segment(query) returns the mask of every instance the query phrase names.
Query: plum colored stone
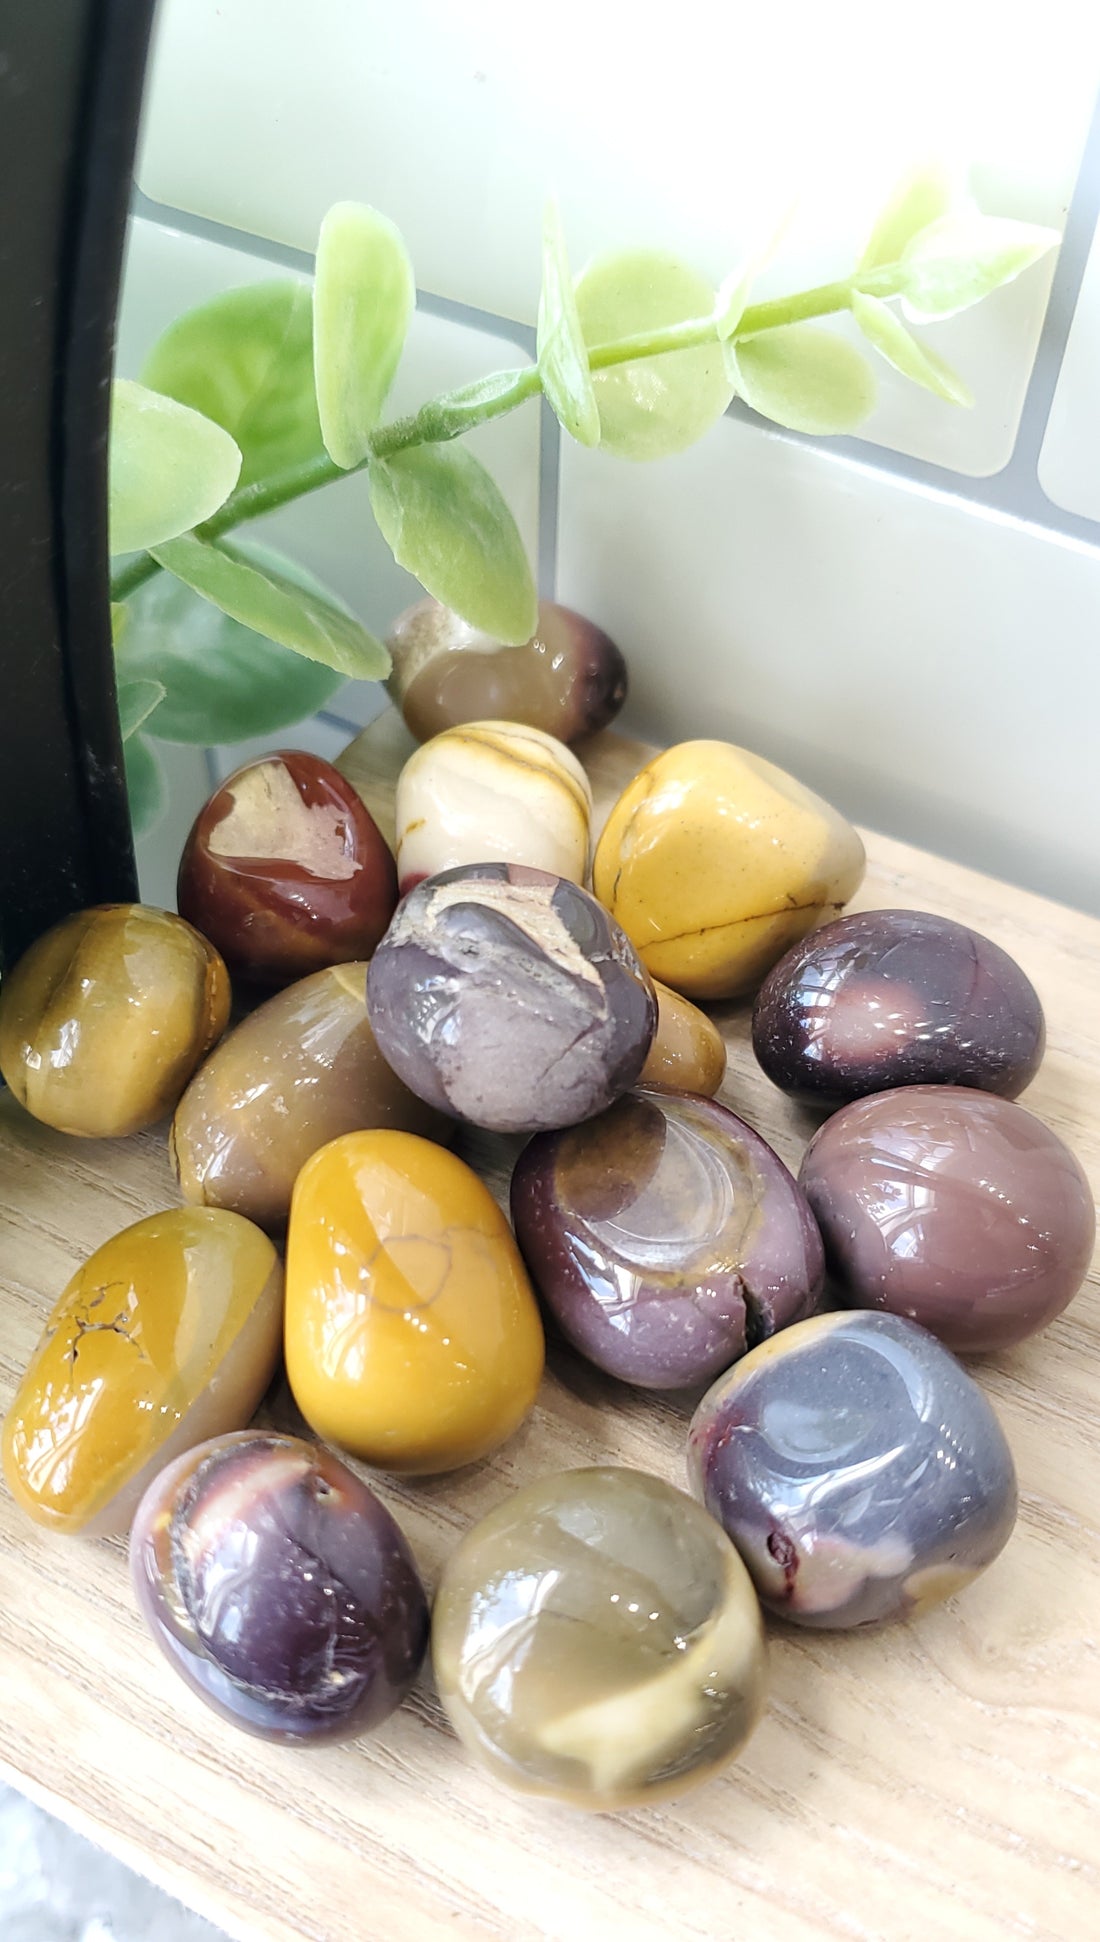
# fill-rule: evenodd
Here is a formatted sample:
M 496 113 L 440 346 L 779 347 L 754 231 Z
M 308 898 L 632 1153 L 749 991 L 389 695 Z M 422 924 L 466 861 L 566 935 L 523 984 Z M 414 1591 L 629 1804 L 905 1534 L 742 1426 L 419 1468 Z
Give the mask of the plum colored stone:
M 411 1551 L 393 1518 L 370 1489 L 328 1450 L 286 1435 L 247 1432 L 210 1440 L 172 1464 L 154 1480 L 138 1508 L 131 1537 L 131 1570 L 139 1608 L 155 1640 L 187 1684 L 219 1714 L 259 1737 L 288 1744 L 351 1739 L 375 1727 L 397 1707 L 413 1683 L 428 1643 L 428 1606 Z
M 551 602 L 540 602 L 537 633 L 522 646 L 506 646 L 476 629 L 434 599 L 426 597 L 400 616 L 386 641 L 394 663 L 388 686 L 412 734 L 423 741 L 450 727 L 476 720 L 500 719 L 524 723 L 568 743 L 606 727 L 623 706 L 627 691 L 627 670 L 621 651 L 603 630 L 573 610 Z
M 753 1006 L 753 1047 L 764 1072 L 779 1087 L 814 1106 L 833 1107 L 874 1091 L 924 1083 L 969 1086 L 1014 1098 L 1038 1071 L 1045 1043 L 1044 1015 L 1035 989 L 1015 961 L 995 943 L 960 923 L 924 912 L 885 910 L 843 915 L 791 949 L 769 973 Z
M 332 765 L 306 751 L 280 751 L 248 764 L 226 780 L 199 813 L 183 852 L 177 886 L 178 910 L 221 950 L 232 973 L 261 984 L 283 985 L 329 965 L 369 958 L 391 918 L 397 899 L 396 866 L 388 847 L 357 792 Z
M 369 968 L 368 1008 L 378 1047 L 410 1090 L 439 1110 L 493 1131 L 530 1132 L 572 1124 L 602 1110 L 636 1083 L 656 1030 L 657 1008 L 651 982 L 625 935 L 593 897 L 569 881 L 519 865 L 484 863 L 442 872 L 419 885 L 403 900 Z
M 806 1150 L 799 1178 L 822 1231 L 828 1268 L 848 1306 L 885 1309 L 920 1323 L 958 1353 L 1008 1348 L 1050 1323 L 1072 1299 L 1087 1272 L 1095 1234 L 1095 1214 L 1089 1184 L 1076 1158 L 1054 1132 L 1020 1106 L 989 1093 L 956 1087 L 914 1086 L 857 1099 L 824 1123 Z
M 659 1478 L 607 1465 L 545 1477 L 508 1497 L 469 1531 L 445 1564 L 432 1615 L 432 1655 L 439 1695 L 455 1730 L 475 1760 L 506 1785 L 599 1812 L 668 1798 L 713 1775 L 738 1753 L 756 1724 L 764 1701 L 766 1664 L 760 1609 L 748 1574 L 725 1533 L 690 1498 Z
M 1013 1459 L 998 1419 L 978 1385 L 926 1330 L 891 1315 L 831 1314 L 800 1323 L 746 1357 L 711 1389 L 692 1418 L 688 1460 L 693 1489 L 733 1539 L 766 1609 L 807 1627 L 855 1627 L 911 1616 L 964 1588 L 998 1555 L 1012 1531 L 1017 1508 Z
M 823 1292 L 824 1262 L 820 1236 L 804 1197 L 782 1161 L 750 1127 L 714 1100 L 643 1089 L 620 1100 L 605 1112 L 573 1129 L 535 1136 L 521 1154 L 512 1179 L 511 1206 L 516 1235 L 537 1288 L 567 1338 L 600 1369 L 641 1387 L 676 1388 L 708 1381 L 756 1343 L 817 1310 Z

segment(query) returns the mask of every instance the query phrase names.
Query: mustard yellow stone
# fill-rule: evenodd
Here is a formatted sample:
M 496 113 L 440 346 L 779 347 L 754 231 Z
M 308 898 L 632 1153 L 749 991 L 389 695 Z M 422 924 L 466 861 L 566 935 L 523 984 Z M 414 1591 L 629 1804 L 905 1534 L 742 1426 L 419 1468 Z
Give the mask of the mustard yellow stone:
M 406 1474 L 444 1472 L 478 1459 L 508 1439 L 533 1405 L 543 1369 L 544 1341 L 538 1309 L 512 1232 L 486 1186 L 459 1158 L 419 1136 L 388 1130 L 349 1133 L 318 1151 L 299 1174 L 292 1203 L 287 1247 L 286 1368 L 297 1404 L 316 1433 L 375 1467 Z
M 865 866 L 864 847 L 855 829 L 823 799 L 764 758 L 724 742 L 702 740 L 678 744 L 655 757 L 628 785 L 611 812 L 593 860 L 593 890 L 630 937 L 652 976 L 691 998 L 730 998 L 753 990 L 774 962 L 807 932 L 837 914 L 859 886 Z
M 692 1003 L 670 988 L 654 980 L 658 1006 L 657 1031 L 638 1083 L 713 1097 L 718 1091 L 726 1073 L 727 1053 L 725 1042 L 714 1023 Z
M 271 1378 L 281 1342 L 282 1268 L 273 1245 L 249 1220 L 224 1210 L 187 1208 L 156 1214 L 120 1232 L 92 1255 L 70 1281 L 51 1314 L 2 1429 L 3 1471 L 12 1495 L 33 1519 L 63 1533 L 122 1535 L 152 1474 L 209 1436 L 246 1427 Z

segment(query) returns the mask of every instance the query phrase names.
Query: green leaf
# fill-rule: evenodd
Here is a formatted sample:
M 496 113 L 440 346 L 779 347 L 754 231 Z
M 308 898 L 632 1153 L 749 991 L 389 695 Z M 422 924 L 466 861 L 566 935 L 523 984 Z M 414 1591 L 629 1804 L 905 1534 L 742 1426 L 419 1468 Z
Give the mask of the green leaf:
M 523 543 L 510 510 L 491 476 L 463 445 L 435 444 L 409 447 L 369 467 L 370 495 L 376 521 L 397 562 L 416 576 L 427 591 L 471 624 L 507 644 L 523 644 L 533 635 L 537 622 L 537 597 Z
M 968 407 L 973 405 L 973 396 L 965 382 L 934 350 L 918 342 L 884 302 L 856 292 L 852 299 L 852 313 L 863 334 L 892 367 L 908 378 L 951 403 Z
M 127 742 L 154 712 L 165 697 L 167 691 L 163 683 L 156 679 L 136 679 L 132 680 L 120 680 L 118 686 L 118 704 L 122 741 Z
M 349 470 L 368 454 L 370 439 L 396 371 L 415 304 L 415 283 L 411 263 L 401 236 L 393 224 L 370 207 L 352 202 L 334 204 L 323 220 L 318 241 L 313 302 L 315 384 L 324 444 L 335 464 Z
M 592 447 L 600 443 L 600 418 L 571 276 L 559 209 L 552 199 L 545 210 L 543 237 L 543 276 L 538 319 L 538 362 L 543 391 L 564 429 L 581 445 Z
M 311 294 L 307 284 L 279 278 L 227 292 L 179 317 L 161 336 L 147 359 L 142 375 L 145 385 L 201 412 L 232 435 L 243 454 L 240 482 L 242 487 L 324 455 L 314 389 Z
M 132 827 L 135 836 L 147 833 L 161 817 L 167 804 L 167 788 L 162 766 L 151 745 L 143 736 L 135 735 L 125 746 L 125 768 Z
M 733 394 L 717 340 L 713 345 L 675 351 L 593 372 L 604 449 L 623 457 L 644 462 L 680 451 L 695 443 L 725 411 Z M 592 347 L 713 313 L 714 293 L 709 283 L 694 271 L 661 251 L 639 250 L 596 260 L 580 277 L 576 291 L 578 311 L 586 346 Z
M 131 594 L 123 611 L 129 616 L 123 640 L 116 650 L 120 678 L 161 682 L 167 691 L 155 718 L 157 739 L 172 742 L 222 744 L 277 732 L 315 714 L 343 684 L 343 676 L 276 643 L 235 620 L 169 572 L 157 574 Z M 237 551 L 253 565 L 278 572 L 286 580 L 336 604 L 335 598 L 298 564 L 250 541 L 238 540 Z
M 384 647 L 330 594 L 319 595 L 298 585 L 276 567 L 255 565 L 238 545 L 224 538 L 210 543 L 190 534 L 152 550 L 157 562 L 241 624 L 349 678 L 378 679 L 388 673 L 391 661 Z
M 124 602 L 116 602 L 112 601 L 110 605 L 111 626 L 113 647 L 117 651 L 129 625 L 130 613 L 128 605 Z
M 235 488 L 242 457 L 233 439 L 217 424 L 178 403 L 131 381 L 119 380 L 113 384 L 110 441 L 109 509 L 110 549 L 113 554 L 146 549 L 186 531 L 215 512 Z
M 725 346 L 729 371 L 739 395 L 757 412 L 789 428 L 818 436 L 852 431 L 867 415 L 876 401 L 873 372 L 862 354 L 828 329 L 800 323 L 769 330 Z
M 997 288 L 1013 280 L 1060 242 L 1058 231 L 1018 220 L 968 213 L 940 218 L 916 233 L 901 256 L 898 288 L 906 314 L 915 322 L 945 319 L 975 304 Z
M 937 164 L 910 171 L 896 184 L 889 199 L 878 217 L 858 266 L 859 271 L 867 271 L 895 263 L 918 231 L 947 214 L 958 198 L 954 182 L 946 169 Z
M 724 342 L 734 335 L 744 313 L 753 284 L 772 261 L 793 219 L 795 208 L 793 204 L 782 215 L 762 241 L 753 248 L 724 280 L 717 293 L 714 315 L 718 336 Z

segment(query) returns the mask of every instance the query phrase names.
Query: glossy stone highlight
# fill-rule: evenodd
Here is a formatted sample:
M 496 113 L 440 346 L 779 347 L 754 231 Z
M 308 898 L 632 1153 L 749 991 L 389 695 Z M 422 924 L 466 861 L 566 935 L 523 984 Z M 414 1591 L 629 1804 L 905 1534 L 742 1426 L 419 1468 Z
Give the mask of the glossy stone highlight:
M 308 752 L 289 750 L 265 756 L 239 769 L 213 794 L 196 819 L 183 852 L 177 886 L 179 911 L 217 945 L 234 975 L 262 984 L 283 985 L 331 964 L 368 958 L 387 926 L 397 900 L 396 868 L 388 847 L 356 791 L 331 764 Z
M 786 954 L 767 976 L 753 1008 L 753 1046 L 762 1068 L 777 1086 L 812 1105 L 832 1108 L 869 1093 L 900 1086 L 926 1083 L 968 1086 L 1015 1098 L 1038 1071 L 1046 1039 L 1039 997 L 1018 964 L 996 944 L 962 924 L 924 912 L 885 910 L 849 914 L 822 928 Z
M 725 1077 L 727 1062 L 726 1045 L 718 1029 L 704 1013 L 679 994 L 654 980 L 658 1008 L 657 1031 L 641 1075 L 641 1084 L 712 1096 L 719 1090 Z
M 684 1494 L 652 1476 L 605 1466 L 542 1479 L 505 1500 L 466 1536 L 444 1568 L 433 1612 L 432 1651 L 439 1694 L 458 1735 L 478 1762 L 507 1785 L 593 1810 L 608 1810 L 667 1798 L 711 1776 L 736 1755 L 754 1729 L 764 1701 L 765 1659 L 759 1607 L 748 1576 L 723 1531 Z
M 29 1516 L 57 1531 L 90 1535 L 124 1534 L 143 1490 L 154 1472 L 206 1437 L 247 1424 L 273 1375 L 281 1339 L 283 1280 L 281 1264 L 271 1243 L 257 1228 L 234 1213 L 210 1209 L 173 1209 L 138 1222 L 104 1244 L 78 1270 L 55 1305 L 3 1426 L 3 1469 L 11 1493 Z
M 582 883 L 587 873 L 592 802 L 590 784 L 580 764 L 564 744 L 536 730 L 506 721 L 482 720 L 440 734 L 417 750 L 404 766 L 396 784 L 395 807 L 399 884 L 402 895 L 425 878 L 452 867 L 488 861 L 522 863 Z
M 566 1336 L 585 1356 L 610 1374 L 644 1387 L 677 1388 L 709 1381 L 755 1343 L 817 1310 L 823 1293 L 824 1261 L 819 1233 L 802 1193 L 777 1155 L 749 1126 L 714 1101 L 651 1090 L 634 1092 L 574 1130 L 539 1135 L 523 1150 L 512 1177 L 511 1202 L 515 1231 L 537 1289 Z
M 408 1474 L 444 1472 L 474 1461 L 499 1446 L 515 1431 L 534 1403 L 543 1368 L 544 1342 L 538 1311 L 511 1229 L 486 1186 L 459 1158 L 425 1140 L 393 1130 L 347 1134 L 316 1153 L 303 1169 L 294 1191 L 287 1245 L 286 1368 L 297 1404 L 316 1433 L 378 1468 Z
M 154 1480 L 135 1517 L 131 1543 L 131 1575 L 142 1615 L 165 1656 L 194 1692 L 223 1717 L 259 1737 L 293 1745 L 352 1739 L 377 1727 L 404 1699 L 422 1662 L 428 1637 L 428 1606 L 411 1551 L 395 1521 L 371 1490 L 329 1451 L 292 1437 L 263 1432 L 217 1438 L 187 1453 Z
M 180 1101 L 171 1129 L 171 1155 L 186 1202 L 229 1207 L 276 1233 L 286 1224 L 296 1174 L 316 1150 L 346 1132 L 384 1126 L 446 1141 L 454 1124 L 434 1112 L 404 1086 L 377 1047 L 366 1010 L 366 963 L 324 968 L 271 997 L 241 1022 L 205 1062 Z
M 800 1180 L 823 1233 L 828 1267 L 844 1300 L 851 1306 L 885 1309 L 923 1324 L 957 1353 L 1008 1348 L 1050 1323 L 1074 1297 L 1087 1271 L 1096 1232 L 1092 1194 L 1080 1164 L 1055 1133 L 1020 1106 L 979 1090 L 925 1086 L 876 1094 L 851 1103 L 822 1125 L 804 1155 Z
M 765 759 L 724 742 L 702 740 L 677 745 L 659 754 L 630 782 L 612 810 L 595 852 L 593 889 L 633 941 L 651 975 L 693 999 L 732 997 L 751 991 L 786 949 L 824 920 L 836 915 L 861 882 L 866 858 L 858 833 L 828 803 Z
M 461 723 L 490 719 L 524 723 L 568 743 L 606 727 L 623 706 L 627 691 L 627 670 L 622 654 L 606 633 L 574 611 L 552 602 L 540 602 L 537 633 L 524 645 L 507 647 L 476 629 L 435 600 L 426 597 L 400 616 L 386 642 L 394 663 L 388 687 L 412 734 L 422 741 Z
M 178 916 L 145 905 L 105 905 L 76 913 L 45 933 L 4 977 L 0 993 L 0 1069 L 14 1096 L 39 1120 L 67 1134 L 99 1138 L 123 1136 L 152 1125 L 172 1111 L 194 1070 L 225 1029 L 232 999 L 225 964 L 211 944 Z
M 691 1422 L 688 1462 L 694 1490 L 734 1540 L 766 1609 L 807 1627 L 852 1627 L 912 1616 L 962 1589 L 998 1555 L 1011 1534 L 1017 1509 L 1013 1459 L 999 1421 L 981 1389 L 927 1331 L 894 1316 L 830 1314 L 801 1323 L 748 1355 L 708 1393 Z
M 523 866 L 488 863 L 445 872 L 417 887 L 402 903 L 370 967 L 367 998 L 378 1046 L 408 1087 L 437 1109 L 493 1131 L 527 1132 L 571 1124 L 601 1110 L 636 1083 L 656 1032 L 657 1008 L 650 981 L 624 934 L 592 897 L 571 882 Z

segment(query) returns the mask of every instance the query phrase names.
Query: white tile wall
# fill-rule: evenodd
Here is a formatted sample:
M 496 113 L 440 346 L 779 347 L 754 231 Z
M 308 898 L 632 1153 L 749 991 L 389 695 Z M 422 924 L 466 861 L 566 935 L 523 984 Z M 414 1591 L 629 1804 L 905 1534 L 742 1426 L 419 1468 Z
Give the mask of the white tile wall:
M 719 280 L 793 195 L 801 206 L 766 288 L 794 288 L 842 273 L 855 260 L 875 210 L 897 173 L 930 152 L 971 171 L 984 207 L 1062 226 L 1100 76 L 1100 10 L 1092 0 L 1045 0 L 1040 32 L 1032 8 L 991 7 L 987 0 L 924 0 L 920 8 L 886 9 L 880 0 L 789 0 L 781 9 L 683 0 L 668 14 L 623 9 L 618 0 L 557 0 L 552 10 L 516 8 L 515 0 L 403 0 L 312 0 L 162 0 L 139 177 L 149 196 L 309 250 L 328 204 L 356 196 L 382 207 L 406 232 L 421 286 L 498 314 L 532 321 L 537 301 L 541 205 L 551 183 L 559 192 L 574 260 L 636 240 L 667 243 Z M 1046 266 L 972 315 L 936 327 L 931 341 L 970 378 L 980 402 L 972 414 L 913 398 L 883 366 L 882 402 L 864 437 L 973 475 L 994 473 L 1009 457 L 1045 308 L 1050 273 Z
M 1057 505 L 1100 522 L 1100 225 L 1094 236 L 1069 335 L 1038 464 L 1039 479 L 1046 493 Z

